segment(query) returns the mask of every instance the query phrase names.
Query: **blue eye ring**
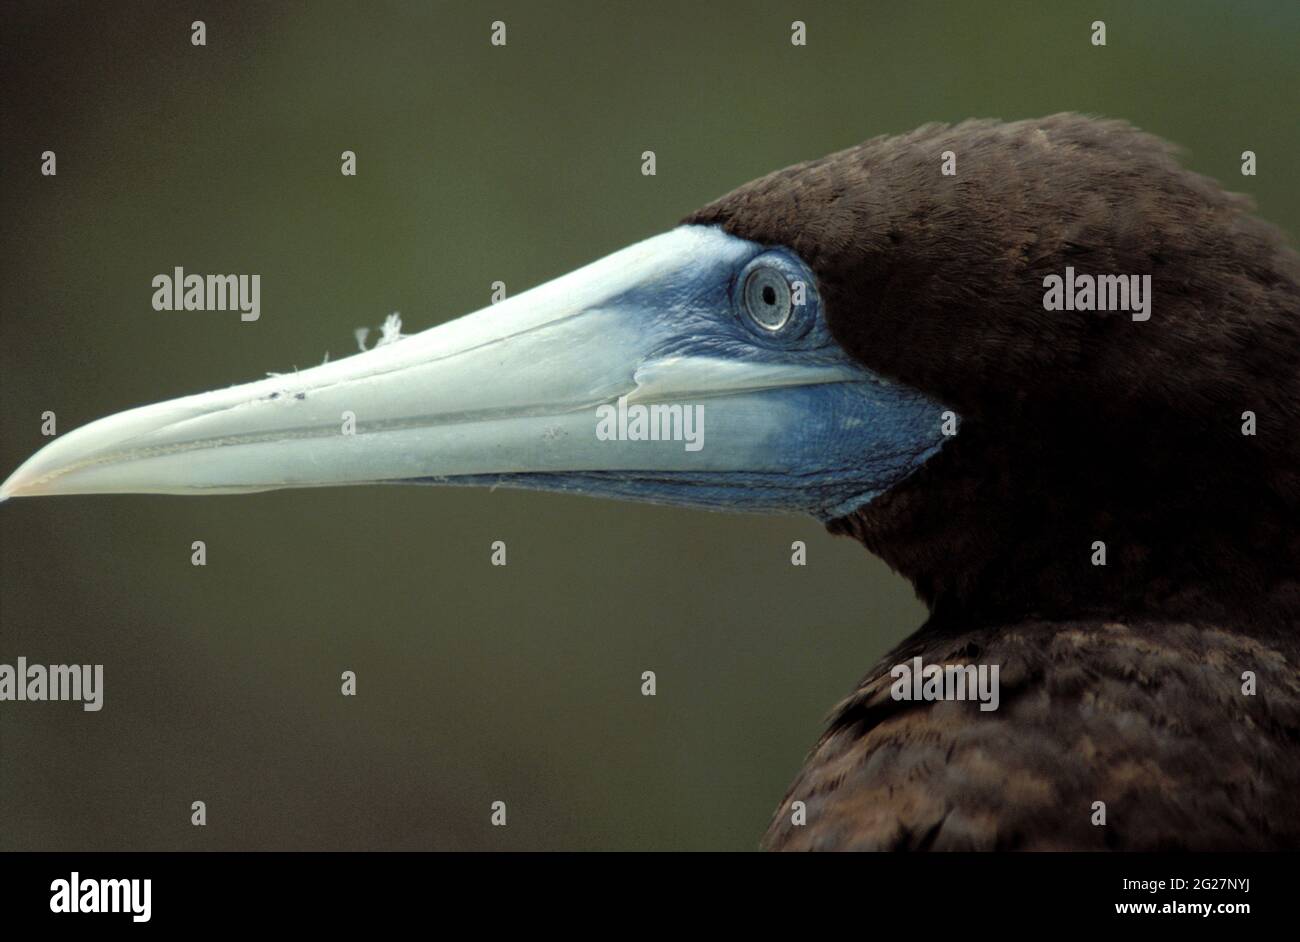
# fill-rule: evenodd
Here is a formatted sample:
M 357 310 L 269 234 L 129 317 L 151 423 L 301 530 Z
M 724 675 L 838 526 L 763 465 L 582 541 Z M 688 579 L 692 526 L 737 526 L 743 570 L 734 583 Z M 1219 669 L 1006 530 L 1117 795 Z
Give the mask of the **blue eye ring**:
M 741 270 L 735 282 L 734 301 L 738 316 L 750 333 L 760 340 L 781 345 L 802 339 L 817 320 L 819 306 L 815 278 L 798 257 L 778 248 L 758 255 Z

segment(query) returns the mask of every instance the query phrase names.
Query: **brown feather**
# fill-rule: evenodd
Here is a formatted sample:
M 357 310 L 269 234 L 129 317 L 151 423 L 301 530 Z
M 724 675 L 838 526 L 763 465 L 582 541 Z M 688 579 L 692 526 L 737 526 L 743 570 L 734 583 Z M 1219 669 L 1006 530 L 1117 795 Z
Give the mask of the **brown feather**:
M 1275 228 L 1251 215 L 1251 201 L 1179 166 L 1173 147 L 1124 123 L 1065 114 L 1034 121 L 929 125 L 902 137 L 882 138 L 754 180 L 687 219 L 797 251 L 816 272 L 830 330 L 845 349 L 876 372 L 926 392 L 961 415 L 960 433 L 915 475 L 829 529 L 858 539 L 910 580 L 932 611 L 926 627 L 880 665 L 839 711 L 789 795 L 810 802 L 807 827 L 791 827 L 783 804 L 766 841 L 773 847 L 1295 847 L 1300 816 L 1300 648 L 1300 258 Z M 970 703 L 908 704 L 888 700 L 888 668 L 914 651 L 939 662 L 969 650 L 1003 667 L 1003 707 L 983 715 Z M 1124 313 L 1044 310 L 1044 278 L 1071 265 L 1081 274 L 1152 275 L 1151 320 L 1137 323 Z M 1089 824 L 1089 805 L 1104 800 L 1114 815 L 1106 828 Z M 1243 670 L 1258 672 L 1258 696 L 1241 694 Z M 957 154 L 957 176 L 939 172 L 944 151 Z M 1107 565 L 1091 565 L 1094 540 L 1107 544 Z M 1256 413 L 1258 434 L 1241 434 L 1244 411 Z

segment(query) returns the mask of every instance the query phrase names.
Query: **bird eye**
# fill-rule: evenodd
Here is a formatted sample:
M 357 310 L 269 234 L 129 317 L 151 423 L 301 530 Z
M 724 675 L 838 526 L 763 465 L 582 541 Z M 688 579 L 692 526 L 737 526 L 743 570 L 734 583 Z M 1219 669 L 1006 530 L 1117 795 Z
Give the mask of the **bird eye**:
M 769 332 L 779 331 L 789 322 L 792 312 L 791 288 L 784 275 L 773 267 L 757 267 L 749 273 L 744 283 L 743 292 L 744 308 L 749 317 L 762 329 Z
M 731 297 L 734 314 L 750 339 L 766 347 L 815 347 L 831 342 L 820 316 L 820 303 L 815 275 L 797 255 L 782 247 L 773 247 L 752 258 L 740 271 L 731 286 Z

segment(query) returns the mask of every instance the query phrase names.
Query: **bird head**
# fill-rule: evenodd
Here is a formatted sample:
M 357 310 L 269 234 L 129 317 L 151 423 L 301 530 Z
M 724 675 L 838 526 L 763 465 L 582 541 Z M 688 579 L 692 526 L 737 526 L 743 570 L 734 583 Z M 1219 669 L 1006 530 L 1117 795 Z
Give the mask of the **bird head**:
M 815 272 L 828 331 L 843 351 L 874 374 L 940 402 L 962 418 L 958 435 L 883 495 L 830 522 L 831 531 L 853 535 L 909 578 L 932 610 L 931 625 L 1090 614 L 1115 617 L 1140 611 L 1203 618 L 1226 615 L 1294 629 L 1300 618 L 1300 261 L 1279 230 L 1252 215 L 1252 201 L 1178 165 L 1176 148 L 1123 122 L 1063 114 L 1029 122 L 969 121 L 876 140 L 755 180 L 692 215 L 689 221 L 791 249 Z M 1048 285 L 1070 272 L 1089 277 L 1149 278 L 1143 311 L 1049 304 Z
M 1212 556 L 1235 538 L 1296 558 L 1296 529 L 1297 258 L 1274 229 L 1249 215 L 1246 201 L 1179 167 L 1169 146 L 1120 122 L 1059 115 L 1036 121 L 929 126 L 772 173 L 718 199 L 665 233 L 458 320 L 319 367 L 137 408 L 93 422 L 45 446 L 0 486 L 0 497 L 121 492 L 210 494 L 363 483 L 506 485 L 728 510 L 806 512 L 859 539 L 910 578 L 931 606 L 993 613 L 1116 606 L 1160 587 L 1175 594 L 1193 571 L 1223 568 Z M 1148 317 L 1136 321 L 1128 311 L 1048 310 L 1044 280 L 1068 268 L 1085 275 L 1150 276 Z M 1112 571 L 1086 575 L 1091 545 L 1112 544 Z M 1281 575 L 1252 566 L 1236 579 L 1272 591 Z M 1256 414 L 1261 434 L 1241 434 L 1245 411 Z

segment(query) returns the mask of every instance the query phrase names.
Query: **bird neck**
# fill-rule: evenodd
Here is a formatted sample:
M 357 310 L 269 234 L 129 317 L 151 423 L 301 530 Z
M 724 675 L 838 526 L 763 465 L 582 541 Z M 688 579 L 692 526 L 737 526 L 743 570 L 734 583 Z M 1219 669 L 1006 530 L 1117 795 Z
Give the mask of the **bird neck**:
M 1121 427 L 1085 437 L 1068 432 L 1086 426 L 1087 416 L 1057 413 L 1054 422 L 1037 421 L 1034 427 L 1062 430 L 1033 436 L 1008 436 L 1005 422 L 965 421 L 958 436 L 915 474 L 865 507 L 827 525 L 832 532 L 853 536 L 910 581 L 931 610 L 931 628 L 1003 624 L 1025 618 L 1142 617 L 1219 623 L 1260 634 L 1300 625 L 1300 525 L 1293 475 L 1232 425 L 1236 437 L 1180 432 L 1178 423 L 1144 423 L 1128 433 Z

